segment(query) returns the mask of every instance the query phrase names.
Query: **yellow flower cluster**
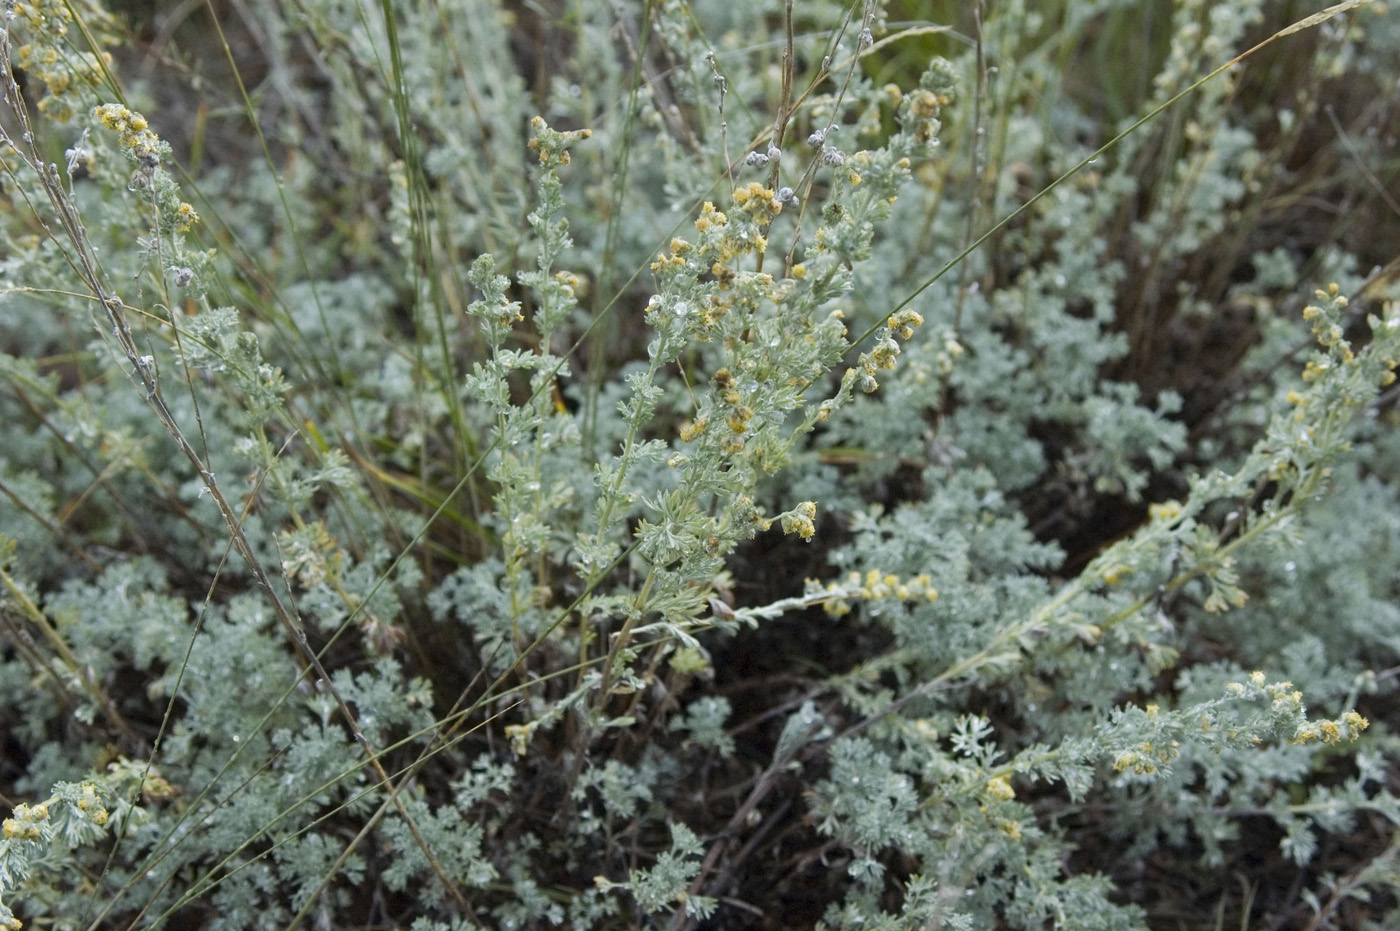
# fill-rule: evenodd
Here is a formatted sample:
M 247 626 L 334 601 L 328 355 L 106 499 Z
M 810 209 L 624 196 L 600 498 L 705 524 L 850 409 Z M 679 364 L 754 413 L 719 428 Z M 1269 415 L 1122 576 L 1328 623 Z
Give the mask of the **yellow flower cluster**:
M 885 336 L 868 352 L 862 354 L 855 369 L 851 370 L 861 390 L 868 394 L 878 390 L 877 372 L 895 369 L 900 351 L 896 336 L 907 341 L 913 336 L 914 330 L 924 322 L 922 315 L 908 308 L 893 313 L 887 322 Z
M 30 0 L 13 4 L 13 14 L 31 40 L 18 47 L 16 61 L 21 69 L 44 83 L 47 94 L 38 104 L 38 110 L 48 118 L 60 123 L 67 123 L 77 112 L 74 105 L 85 89 L 99 85 L 112 61 L 110 53 L 102 52 L 100 57 L 90 52 L 76 52 L 65 39 L 73 16 L 68 4 L 62 0 Z
M 789 534 L 795 533 L 805 540 L 810 540 L 815 534 L 815 518 L 817 511 L 817 507 L 814 501 L 804 501 L 790 512 L 780 516 L 779 520 L 784 533 Z
M 669 253 L 662 253 L 649 266 L 663 285 L 668 281 L 683 282 L 688 288 L 701 275 L 709 273 L 720 291 L 744 290 L 747 294 L 733 299 L 740 302 L 766 300 L 779 302 L 783 299 L 774 289 L 774 279 L 770 274 L 742 271 L 733 263 L 738 256 L 765 253 L 768 243 L 761 231 L 783 207 L 783 201 L 771 190 L 756 182 L 735 189 L 732 200 L 739 212 L 732 215 L 705 201 L 693 225 L 699 235 L 694 243 L 675 237 L 669 243 Z M 696 334 L 702 341 L 708 339 L 707 331 L 728 310 L 727 306 L 705 307 L 697 319 Z M 712 298 L 723 301 L 725 295 Z
M 669 255 L 663 254 L 651 263 L 650 267 L 653 272 L 662 273 L 667 271 L 678 272 L 685 268 L 686 262 L 682 256 L 691 249 L 691 245 L 687 242 L 678 238 L 671 241 Z
M 529 121 L 534 136 L 527 142 L 527 147 L 538 152 L 541 166 L 551 168 L 568 165 L 571 160 L 567 148 L 579 141 L 589 139 L 592 133 L 591 129 L 583 129 L 572 131 L 558 131 L 550 128 L 542 117 L 536 116 Z
M 692 442 L 702 434 L 708 426 L 708 420 L 702 416 L 693 421 L 687 421 L 680 426 L 679 433 L 680 438 L 685 442 Z
M 935 93 L 925 89 L 921 89 L 912 93 L 910 100 L 910 108 L 912 115 L 920 119 L 930 119 L 938 116 L 942 107 L 949 103 L 949 98 L 945 95 Z
M 1173 499 L 1165 502 L 1150 504 L 1148 508 L 1149 519 L 1155 522 L 1159 521 L 1164 522 L 1172 521 L 1182 513 L 1181 503 Z
M 1137 749 L 1125 751 L 1118 756 L 1114 763 L 1114 770 L 1119 773 L 1129 769 L 1139 775 L 1150 775 L 1156 773 L 1160 766 L 1168 765 L 1180 755 L 1179 741 L 1171 741 L 1169 745 L 1163 747 L 1155 746 L 1150 742 L 1143 742 Z
M 731 412 L 725 420 L 731 432 L 736 435 L 741 435 L 745 433 L 754 413 L 752 409 L 746 405 L 738 405 Z
M 865 573 L 851 572 L 844 579 L 822 584 L 813 580 L 807 582 L 808 593 L 827 595 L 823 610 L 833 617 L 839 617 L 851 612 L 851 600 L 875 600 L 896 599 L 904 601 L 918 601 L 935 602 L 939 596 L 937 589 L 933 587 L 931 577 L 924 573 L 902 580 L 896 575 L 872 569 Z
M 706 201 L 701 207 L 701 216 L 695 220 L 695 228 L 700 232 L 704 232 L 715 226 L 722 226 L 728 223 L 728 216 L 722 211 L 716 208 L 712 202 Z M 675 251 L 675 241 L 673 241 L 673 251 Z
M 737 205 L 761 224 L 768 224 L 783 208 L 783 203 L 776 196 L 775 192 L 758 182 L 753 182 L 745 186 L 739 187 L 734 191 L 733 200 Z
M 560 271 L 555 273 L 555 279 L 563 288 L 567 296 L 571 298 L 576 297 L 579 292 L 585 287 L 581 277 L 574 273 Z
M 504 728 L 506 737 L 510 740 L 512 750 L 519 756 L 524 756 L 528 751 L 528 747 L 539 725 L 540 721 L 531 721 L 524 724 L 508 725 Z
M 45 827 L 51 816 L 50 805 L 56 798 L 32 805 L 18 804 L 13 810 L 12 817 L 4 819 L 0 831 L 0 839 L 7 841 L 39 843 L 50 843 L 56 832 L 56 827 Z M 92 824 L 103 825 L 109 820 L 109 814 L 98 794 L 97 787 L 95 783 L 83 783 L 76 807 Z M 23 925 L 0 899 L 0 928 L 9 931 L 18 931 Z
M 1003 773 L 990 779 L 984 788 L 987 794 L 999 800 L 1008 801 L 1015 798 L 1015 791 L 1011 784 L 1010 775 Z
M 1318 740 L 1328 744 L 1335 744 L 1345 740 L 1355 740 L 1369 725 L 1370 721 L 1353 709 L 1343 714 L 1340 719 L 1315 722 L 1309 722 L 1299 727 L 1293 738 L 1295 744 L 1305 744 Z
M 182 202 L 177 206 L 175 228 L 180 232 L 188 232 L 199 220 L 199 216 L 192 206 L 186 202 Z
M 32 806 L 21 804 L 15 807 L 12 818 L 5 819 L 3 823 L 3 838 L 9 840 L 39 840 L 42 836 L 41 824 L 49 819 L 49 811 L 47 805 L 39 804 Z
M 147 118 L 119 103 L 108 103 L 93 108 L 92 114 L 103 127 L 117 133 L 119 144 L 137 165 L 137 170 L 132 180 L 132 187 L 148 188 L 152 185 L 161 157 L 161 145 L 159 137 L 150 129 Z M 182 201 L 173 204 L 173 224 L 176 232 L 187 232 L 200 218 L 191 204 Z M 167 204 L 163 209 L 170 209 Z
M 1331 744 L 1357 739 L 1362 731 L 1369 727 L 1369 720 L 1354 710 L 1348 710 L 1339 719 L 1313 722 L 1309 721 L 1300 725 L 1291 739 L 1292 743 L 1302 745 L 1316 741 Z M 1302 692 L 1294 690 L 1291 682 L 1285 681 L 1269 684 L 1263 671 L 1253 671 L 1249 678 L 1250 684 L 1257 689 L 1261 689 L 1272 703 L 1275 710 L 1282 713 L 1300 712 L 1304 704 Z M 1249 688 L 1241 682 L 1231 682 L 1226 687 L 1226 694 L 1232 697 L 1241 698 L 1249 694 Z M 1204 716 L 1201 723 L 1202 730 L 1211 730 L 1212 722 Z
M 81 795 L 77 805 L 78 809 L 86 814 L 94 824 L 103 825 L 108 821 L 109 814 L 106 808 L 102 803 L 93 784 L 89 783 L 83 785 Z M 161 778 L 157 777 L 148 781 L 164 787 L 168 792 L 174 794 L 167 781 Z M 156 797 L 168 798 L 169 794 L 161 795 Z
M 119 134 L 119 144 L 141 162 L 146 162 L 159 159 L 159 137 L 150 130 L 148 122 L 144 116 L 118 103 L 108 103 L 94 108 L 93 115 L 104 127 Z
M 937 137 L 940 126 L 938 118 L 942 108 L 951 101 L 947 95 L 920 88 L 904 98 L 901 102 L 901 107 L 907 115 L 909 122 L 907 131 L 920 143 L 929 143 L 934 141 Z
M 71 13 L 63 3 L 55 0 L 26 0 L 26 2 L 16 2 L 12 9 L 14 17 L 35 33 L 43 33 L 58 39 L 67 34 L 68 25 L 72 19 Z
M 915 328 L 922 325 L 924 319 L 918 312 L 908 309 L 904 309 L 893 314 L 888 323 L 889 330 L 893 333 L 897 333 L 901 339 L 907 341 L 912 338 Z
M 1337 364 L 1345 366 L 1353 362 L 1355 358 L 1349 342 L 1343 338 L 1343 329 L 1340 312 L 1348 306 L 1348 299 L 1340 293 L 1339 285 L 1332 283 L 1327 289 L 1315 291 L 1315 298 L 1326 305 L 1313 304 L 1304 308 L 1303 316 L 1311 325 L 1312 332 L 1320 347 L 1326 351 L 1326 356 L 1316 356 L 1307 362 L 1302 373 L 1304 382 L 1316 381 Z M 1386 372 L 1381 375 L 1380 382 L 1383 387 L 1395 381 L 1395 369 L 1400 360 L 1385 359 Z M 1289 393 L 1288 402 L 1301 406 L 1308 400 L 1301 393 L 1294 391 Z M 1303 419 L 1301 410 L 1297 419 Z
M 1312 324 L 1313 332 L 1320 345 L 1325 349 L 1334 350 L 1343 363 L 1352 361 L 1353 355 L 1349 344 L 1343 338 L 1342 326 L 1334 320 L 1329 320 L 1321 307 L 1309 304 L 1303 311 L 1303 317 Z M 1344 309 L 1348 304 L 1347 299 L 1339 293 L 1339 286 L 1333 282 L 1326 291 L 1319 290 L 1314 293 L 1318 299 L 1330 301 L 1335 308 Z

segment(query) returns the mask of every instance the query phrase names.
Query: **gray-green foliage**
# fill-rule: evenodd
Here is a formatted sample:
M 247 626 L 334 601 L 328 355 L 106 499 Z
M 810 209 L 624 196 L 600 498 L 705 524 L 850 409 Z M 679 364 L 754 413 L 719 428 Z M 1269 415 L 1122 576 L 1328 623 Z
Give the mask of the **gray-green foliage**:
M 1394 920 L 1400 804 L 1390 790 L 1400 511 L 1390 386 L 1400 351 L 1395 295 L 1372 244 L 1311 212 L 1331 194 L 1359 227 L 1395 230 L 1375 192 L 1397 176 L 1386 134 L 1357 131 L 1393 114 L 1398 15 L 1360 2 L 1290 32 L 1286 3 L 1005 3 L 980 7 L 895 2 L 251 2 L 224 40 L 157 11 L 149 26 L 189 52 L 140 61 L 138 35 L 92 0 L 8 0 L 4 3 L 0 296 L 0 562 L 2 790 L 13 811 L 0 838 L 0 924 L 238 928 L 399 924 L 426 931 L 479 927 L 1143 928 L 1160 926 L 1160 890 L 1179 874 L 1201 886 L 1199 922 L 1321 927 Z M 1239 68 L 1200 78 L 1269 35 Z

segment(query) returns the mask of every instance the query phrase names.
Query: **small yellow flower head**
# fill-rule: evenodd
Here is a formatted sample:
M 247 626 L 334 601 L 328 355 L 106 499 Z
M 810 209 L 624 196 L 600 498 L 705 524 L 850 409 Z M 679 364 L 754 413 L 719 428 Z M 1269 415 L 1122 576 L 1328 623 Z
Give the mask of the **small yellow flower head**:
M 582 281 L 578 275 L 573 273 L 561 271 L 555 273 L 555 279 L 565 290 L 569 297 L 575 296 L 582 286 Z
M 839 618 L 848 614 L 852 611 L 852 607 L 850 603 L 843 599 L 838 599 L 825 603 L 824 610 L 827 615 L 835 618 Z
M 728 218 L 726 214 L 715 207 L 713 203 L 707 201 L 702 205 L 701 215 L 695 222 L 696 229 L 702 232 L 714 226 L 718 227 L 727 224 Z M 739 196 L 736 191 L 736 202 Z
M 98 121 L 107 129 L 119 132 L 129 129 L 131 113 L 124 105 L 114 103 L 97 106 L 93 112 Z
M 910 113 L 918 119 L 925 120 L 937 116 L 942 105 L 947 102 L 947 98 L 927 90 L 922 89 L 914 92 L 910 100 Z
M 686 442 L 691 442 L 703 433 L 709 423 L 703 416 L 694 421 L 688 421 L 682 425 L 679 431 L 680 438 Z
M 1256 670 L 1250 674 L 1250 682 L 1257 687 L 1263 687 L 1266 681 L 1266 677 L 1264 673 Z
M 1148 509 L 1149 517 L 1152 521 L 1168 521 L 1173 520 L 1181 514 L 1182 507 L 1179 501 L 1171 500 L 1166 502 L 1151 504 Z
M 0 833 L 6 839 L 38 840 L 42 834 L 38 824 L 48 819 L 48 808 L 42 804 L 32 807 L 21 803 L 14 808 L 14 817 L 4 820 Z
M 513 751 L 519 756 L 524 756 L 539 722 L 532 721 L 522 725 L 509 725 L 505 727 L 505 735 L 511 742 Z
M 542 117 L 536 116 L 531 119 L 530 124 L 534 134 L 526 146 L 539 153 L 540 164 L 546 168 L 551 168 L 569 164 L 571 160 L 567 148 L 577 142 L 591 137 L 592 132 L 589 128 L 573 131 L 558 131 L 550 128 Z
M 776 196 L 775 192 L 758 182 L 751 182 L 750 184 L 737 188 L 734 193 L 733 198 L 735 203 L 760 223 L 767 223 L 779 212 L 783 209 L 783 203 Z
M 1115 586 L 1119 584 L 1130 575 L 1133 571 L 1132 567 L 1120 563 L 1109 567 L 1103 574 L 1103 580 L 1106 585 Z
M 924 321 L 922 315 L 910 309 L 904 309 L 892 315 L 888 323 L 888 327 L 891 333 L 897 333 L 905 340 L 912 338 L 914 329 L 922 325 Z
M 817 511 L 817 507 L 814 501 L 804 501 L 787 514 L 781 516 L 780 521 L 784 534 L 796 534 L 804 540 L 810 540 L 815 534 L 815 518 Z
M 986 793 L 1000 800 L 1008 801 L 1015 798 L 1015 791 L 1011 784 L 1009 774 L 1001 774 L 988 781 L 985 788 Z
M 1130 769 L 1137 775 L 1149 775 L 1157 772 L 1157 767 L 1154 762 L 1135 751 L 1125 751 L 1118 756 L 1113 767 L 1116 772 L 1121 772 Z
M 182 201 L 176 211 L 176 221 L 175 226 L 176 230 L 183 233 L 188 231 L 193 225 L 199 221 L 199 217 L 197 213 L 191 205 Z
M 1360 733 L 1369 727 L 1369 720 L 1354 710 L 1350 710 L 1343 714 L 1341 718 L 1341 722 L 1348 730 L 1347 736 L 1350 740 L 1359 737 Z
M 148 121 L 140 114 L 116 102 L 97 106 L 91 112 L 103 127 L 117 133 L 119 145 L 139 164 L 139 175 L 143 176 L 148 186 L 150 173 L 159 165 L 161 144 L 158 136 L 149 129 Z

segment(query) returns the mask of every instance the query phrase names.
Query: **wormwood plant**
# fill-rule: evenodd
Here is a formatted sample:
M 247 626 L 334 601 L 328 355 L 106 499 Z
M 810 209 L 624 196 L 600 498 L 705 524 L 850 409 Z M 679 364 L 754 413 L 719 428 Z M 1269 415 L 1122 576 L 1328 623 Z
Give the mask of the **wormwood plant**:
M 1323 10 L 1276 2 L 941 5 L 891 2 L 551 4 L 248 2 L 235 18 L 103 9 L 98 0 L 7 0 L 0 34 L 4 458 L 0 458 L 1 787 L 0 924 L 31 927 L 794 928 L 1386 927 L 1397 911 L 1393 696 L 1399 639 L 1393 373 L 1400 356 L 1392 236 L 1397 15 L 1358 1 Z

